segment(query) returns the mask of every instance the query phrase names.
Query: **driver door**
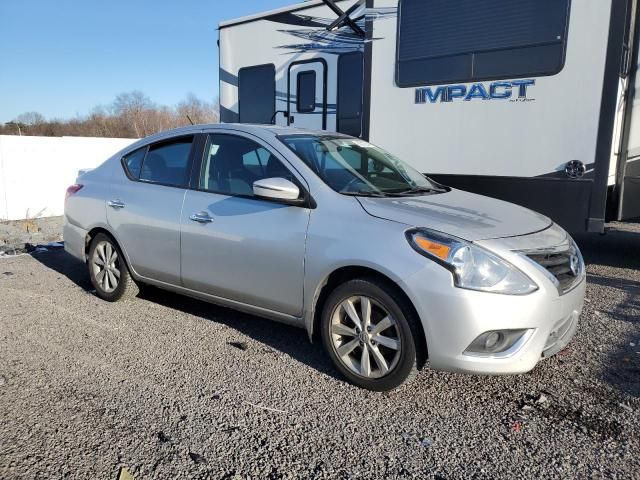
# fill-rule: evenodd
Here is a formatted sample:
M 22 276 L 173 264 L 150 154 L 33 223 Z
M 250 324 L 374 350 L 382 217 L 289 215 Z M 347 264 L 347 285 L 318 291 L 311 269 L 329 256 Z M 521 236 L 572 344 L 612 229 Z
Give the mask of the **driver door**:
M 252 186 L 254 181 L 265 178 L 282 177 L 301 184 L 301 180 L 296 178 L 282 160 L 268 147 L 244 134 L 209 134 L 197 189 L 187 191 L 182 212 L 181 225 L 181 260 L 183 285 L 190 289 L 269 310 L 294 316 L 302 316 L 305 242 L 311 210 L 305 207 L 285 205 L 253 196 Z

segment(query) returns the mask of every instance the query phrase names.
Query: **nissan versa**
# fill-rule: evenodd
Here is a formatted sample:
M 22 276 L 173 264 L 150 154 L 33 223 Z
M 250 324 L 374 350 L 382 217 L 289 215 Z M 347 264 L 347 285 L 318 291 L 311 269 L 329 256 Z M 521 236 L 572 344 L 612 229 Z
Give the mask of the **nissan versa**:
M 515 205 L 453 189 L 435 183 L 390 154 L 361 140 L 337 134 L 272 127 L 230 124 L 191 127 L 165 132 L 137 142 L 93 170 L 86 172 L 67 191 L 64 234 L 66 251 L 86 262 L 98 297 L 112 302 L 136 294 L 139 285 L 148 284 L 305 328 L 311 338 L 321 338 L 327 353 L 341 374 L 358 386 L 379 391 L 392 389 L 412 378 L 427 359 L 434 369 L 481 374 L 516 374 L 531 370 L 541 358 L 548 357 L 563 349 L 575 333 L 585 294 L 585 268 L 579 249 L 567 233 L 545 217 Z

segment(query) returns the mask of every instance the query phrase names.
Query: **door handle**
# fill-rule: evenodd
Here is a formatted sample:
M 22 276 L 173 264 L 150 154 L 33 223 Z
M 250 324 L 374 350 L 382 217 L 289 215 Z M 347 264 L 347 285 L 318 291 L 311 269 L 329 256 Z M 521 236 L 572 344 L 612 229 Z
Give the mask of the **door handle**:
M 213 222 L 213 218 L 207 213 L 205 212 L 201 212 L 199 213 L 195 213 L 190 216 L 190 220 L 199 223 L 204 224 Z
M 113 208 L 116 209 L 121 209 L 125 207 L 127 205 L 126 204 L 119 200 L 113 200 L 108 202 L 108 206 Z

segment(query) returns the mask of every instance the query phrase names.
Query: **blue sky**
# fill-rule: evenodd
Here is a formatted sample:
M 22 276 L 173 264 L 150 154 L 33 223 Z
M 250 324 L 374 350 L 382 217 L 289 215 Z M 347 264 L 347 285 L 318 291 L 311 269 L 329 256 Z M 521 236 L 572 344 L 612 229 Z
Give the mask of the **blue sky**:
M 296 3 L 300 0 L 26 0 L 22 1 L 0 0 L 0 122 L 7 122 L 26 111 L 38 111 L 48 118 L 67 118 L 88 113 L 94 106 L 109 104 L 119 92 L 141 90 L 157 103 L 171 105 L 176 104 L 190 92 L 211 102 L 218 94 L 218 67 L 217 24 L 222 21 Z

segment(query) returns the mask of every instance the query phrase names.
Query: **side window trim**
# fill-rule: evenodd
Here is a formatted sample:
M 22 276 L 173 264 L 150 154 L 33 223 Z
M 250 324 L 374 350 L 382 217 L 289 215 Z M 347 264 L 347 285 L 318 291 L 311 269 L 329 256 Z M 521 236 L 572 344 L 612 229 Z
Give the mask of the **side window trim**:
M 200 178 L 200 169 L 204 157 L 206 145 L 208 141 L 208 134 L 200 132 L 195 137 L 190 159 L 191 165 L 189 180 L 186 189 L 197 190 Z
M 225 135 L 237 137 L 252 141 L 267 151 L 283 164 L 282 165 L 292 174 L 294 179 L 293 183 L 300 189 L 303 198 L 307 199 L 306 205 L 298 205 L 307 208 L 315 208 L 316 204 L 310 193 L 309 188 L 306 181 L 300 172 L 274 147 L 260 138 L 245 132 L 229 129 L 215 131 L 206 131 L 202 133 L 203 140 L 202 147 L 193 167 L 192 183 L 189 187 L 190 190 L 219 195 L 249 199 L 257 201 L 267 201 L 251 195 L 244 195 L 225 192 L 218 192 L 200 188 L 200 180 L 208 152 L 209 141 L 209 137 L 213 135 Z

